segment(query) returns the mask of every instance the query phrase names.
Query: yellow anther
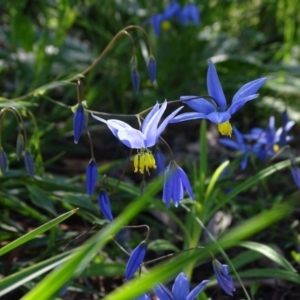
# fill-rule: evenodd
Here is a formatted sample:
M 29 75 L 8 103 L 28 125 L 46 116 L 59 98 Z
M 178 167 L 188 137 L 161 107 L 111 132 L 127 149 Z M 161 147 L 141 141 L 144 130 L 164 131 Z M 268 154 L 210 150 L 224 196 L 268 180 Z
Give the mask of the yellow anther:
M 155 169 L 156 168 L 156 164 L 155 159 L 151 152 L 147 149 L 140 149 L 139 153 L 134 157 L 134 172 L 139 172 L 144 175 L 145 169 L 148 173 L 149 171 L 149 169 L 153 168 Z
M 145 155 L 143 152 L 140 156 L 140 160 L 139 165 L 141 175 L 142 174 L 144 174 L 145 166 Z
M 134 172 L 138 172 L 139 160 L 139 154 L 137 154 L 134 158 Z
M 219 132 L 223 135 L 231 136 L 232 132 L 232 127 L 229 121 L 226 121 L 226 122 L 219 124 L 218 123 L 218 128 Z
M 274 144 L 273 148 L 274 152 L 278 152 L 280 148 L 278 144 Z

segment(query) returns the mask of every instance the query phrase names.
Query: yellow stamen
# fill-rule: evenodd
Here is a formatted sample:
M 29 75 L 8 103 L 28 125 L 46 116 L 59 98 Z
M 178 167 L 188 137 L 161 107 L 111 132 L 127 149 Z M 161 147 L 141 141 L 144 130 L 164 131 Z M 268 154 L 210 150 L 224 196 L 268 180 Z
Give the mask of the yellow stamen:
M 219 132 L 223 135 L 231 136 L 232 132 L 232 127 L 229 121 L 226 121 L 226 122 L 219 124 L 218 123 L 218 128 Z
M 134 172 L 138 172 L 139 160 L 139 155 L 136 155 L 134 158 Z
M 134 172 L 139 172 L 142 174 L 144 174 L 145 170 L 149 173 L 149 169 L 154 168 L 152 169 L 156 169 L 156 164 L 155 159 L 151 152 L 147 149 L 140 149 L 138 154 L 134 157 Z
M 168 31 L 171 27 L 171 23 L 168 21 L 164 21 L 161 23 L 161 27 L 163 31 Z
M 274 152 L 278 152 L 280 148 L 278 144 L 274 144 L 273 148 Z

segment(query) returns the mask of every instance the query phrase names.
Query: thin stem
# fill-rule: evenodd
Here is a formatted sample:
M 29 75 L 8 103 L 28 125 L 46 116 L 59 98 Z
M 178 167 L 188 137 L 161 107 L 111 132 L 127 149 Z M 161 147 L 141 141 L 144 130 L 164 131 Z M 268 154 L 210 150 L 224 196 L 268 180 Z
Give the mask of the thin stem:
M 175 158 L 170 146 L 169 145 L 165 140 L 165 139 L 160 136 L 159 139 L 165 144 L 169 151 L 171 156 L 171 160 L 175 161 Z
M 86 124 L 86 131 L 88 136 L 90 147 L 91 155 L 91 159 L 95 159 L 93 145 L 90 133 Z
M 145 227 L 147 230 L 147 235 L 144 241 L 146 242 L 148 240 L 150 233 L 150 227 L 148 225 L 144 224 L 140 225 L 131 225 L 121 227 L 123 228 L 135 228 L 133 229 L 137 228 L 141 228 Z

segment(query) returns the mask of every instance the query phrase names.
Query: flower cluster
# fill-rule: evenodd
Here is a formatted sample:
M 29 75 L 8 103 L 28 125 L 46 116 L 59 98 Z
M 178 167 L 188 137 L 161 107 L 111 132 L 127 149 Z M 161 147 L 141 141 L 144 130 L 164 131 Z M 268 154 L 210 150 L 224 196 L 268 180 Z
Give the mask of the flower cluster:
M 230 148 L 238 151 L 239 155 L 243 156 L 241 164 L 241 169 L 245 170 L 248 164 L 248 159 L 251 154 L 255 155 L 259 160 L 264 161 L 275 155 L 281 149 L 286 146 L 288 142 L 293 138 L 288 135 L 288 133 L 294 125 L 294 121 L 289 121 L 286 111 L 283 114 L 283 126 L 276 130 L 275 125 L 275 120 L 274 116 L 270 116 L 269 122 L 265 129 L 261 128 L 253 128 L 249 134 L 242 134 L 237 128 L 233 127 L 233 131 L 236 139 L 236 141 L 228 138 L 220 138 L 219 140 L 220 144 L 224 145 Z
M 192 3 L 188 3 L 183 9 L 177 1 L 171 0 L 172 1 L 168 4 L 163 12 L 158 14 L 153 14 L 149 20 L 152 24 L 156 36 L 159 36 L 161 32 L 161 28 L 166 30 L 171 27 L 170 20 L 174 20 L 177 21 L 185 26 L 187 26 L 190 22 L 199 27 L 200 21 L 200 13 L 198 8 L 196 4 Z

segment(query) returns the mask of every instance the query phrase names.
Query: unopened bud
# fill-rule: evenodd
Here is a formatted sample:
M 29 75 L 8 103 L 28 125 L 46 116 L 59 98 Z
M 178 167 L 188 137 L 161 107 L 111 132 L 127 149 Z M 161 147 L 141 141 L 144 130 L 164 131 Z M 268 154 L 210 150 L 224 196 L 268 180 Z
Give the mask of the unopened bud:
M 110 205 L 110 200 L 105 190 L 101 190 L 98 197 L 98 201 L 99 207 L 101 211 L 105 218 L 112 222 L 113 220 L 113 218 Z
M 133 86 L 134 89 L 136 93 L 138 93 L 140 84 L 140 76 L 136 68 L 137 67 L 132 67 L 131 72 L 131 78 Z
M 83 129 L 85 124 L 85 116 L 84 109 L 82 103 L 79 103 L 76 110 L 74 114 L 73 122 L 74 138 L 74 143 L 77 144 L 81 135 Z
M 27 171 L 31 178 L 34 178 L 34 161 L 31 153 L 29 149 L 26 149 L 25 151 L 24 158 L 25 166 Z
M 156 79 L 156 69 L 157 69 L 156 65 L 156 61 L 154 57 L 152 56 L 150 56 L 147 67 L 148 68 L 148 72 L 151 83 L 153 84 Z
M 0 151 L 0 166 L 2 174 L 3 174 L 7 171 L 8 167 L 8 163 L 7 156 L 3 148 L 1 146 Z
M 88 195 L 90 196 L 93 194 L 97 181 L 98 172 L 97 168 L 97 164 L 95 160 L 96 159 L 91 159 L 86 169 L 86 187 Z

